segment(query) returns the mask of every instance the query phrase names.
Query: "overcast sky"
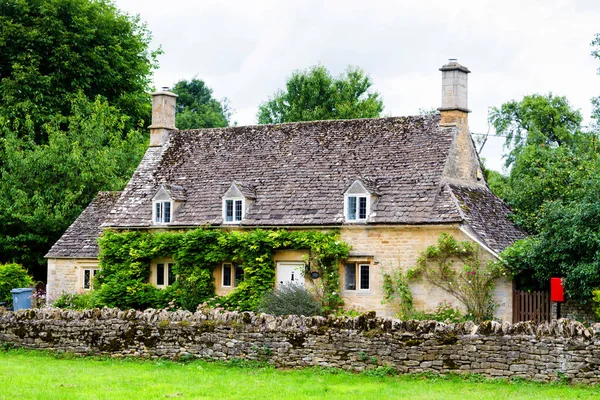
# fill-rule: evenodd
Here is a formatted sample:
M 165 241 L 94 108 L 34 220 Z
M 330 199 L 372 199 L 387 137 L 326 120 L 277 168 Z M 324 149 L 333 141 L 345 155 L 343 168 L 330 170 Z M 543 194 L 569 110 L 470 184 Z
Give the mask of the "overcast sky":
M 600 33 L 600 0 L 539 1 L 533 0 L 474 1 L 445 0 L 396 1 L 360 0 L 304 1 L 260 0 L 245 1 L 173 0 L 114 0 L 119 9 L 133 15 L 139 14 L 153 34 L 153 48 L 161 46 L 164 53 L 159 59 L 160 68 L 154 74 L 155 87 L 171 86 L 178 80 L 196 77 L 205 81 L 213 90 L 216 98 L 227 97 L 235 112 L 232 119 L 240 125 L 255 124 L 258 105 L 283 86 L 292 71 L 321 63 L 335 75 L 342 73 L 348 65 L 360 66 L 372 77 L 375 89 L 382 94 L 386 115 L 399 116 L 417 114 L 420 108 L 438 108 L 441 103 L 441 73 L 438 69 L 450 58 L 455 58 L 473 72 L 469 76 L 470 129 L 478 134 L 487 132 L 487 109 L 513 99 L 520 99 L 527 94 L 552 92 L 557 95 L 565 95 L 574 107 L 581 110 L 588 123 L 590 111 L 590 98 L 600 94 L 600 77 L 595 74 L 600 62 L 590 56 L 590 43 L 596 33 Z M 490 138 L 483 153 L 489 167 L 501 170 L 502 138 Z

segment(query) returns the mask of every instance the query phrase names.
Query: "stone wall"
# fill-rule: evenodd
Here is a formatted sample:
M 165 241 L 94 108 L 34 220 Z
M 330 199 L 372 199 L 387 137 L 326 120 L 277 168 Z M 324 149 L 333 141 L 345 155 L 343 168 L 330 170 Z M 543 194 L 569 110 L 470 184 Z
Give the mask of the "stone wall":
M 592 304 L 583 304 L 579 302 L 574 300 L 569 299 L 560 304 L 560 317 L 562 318 L 580 321 L 581 322 L 587 322 L 588 324 L 592 324 L 596 321 L 596 317 L 591 305 Z M 551 317 L 556 319 L 558 314 L 558 304 L 552 301 L 551 310 Z
M 116 357 L 177 358 L 194 356 L 211 360 L 224 360 L 238 358 L 267 361 L 279 367 L 325 366 L 357 371 L 385 366 L 401 372 L 476 373 L 491 377 L 519 377 L 544 381 L 563 379 L 581 383 L 596 383 L 600 381 L 600 323 L 588 328 L 577 322 L 562 320 L 537 326 L 527 322 L 517 324 L 486 322 L 478 326 L 470 322 L 450 325 L 431 321 L 402 321 L 390 318 L 376 318 L 373 313 L 354 318 L 280 317 L 249 313 L 190 312 L 180 311 L 170 313 L 163 310 L 123 311 L 112 309 L 97 309 L 80 312 L 54 309 L 39 309 L 10 312 L 2 310 L 0 314 L 0 343 L 10 343 L 29 348 L 68 351 L 83 355 L 104 354 Z

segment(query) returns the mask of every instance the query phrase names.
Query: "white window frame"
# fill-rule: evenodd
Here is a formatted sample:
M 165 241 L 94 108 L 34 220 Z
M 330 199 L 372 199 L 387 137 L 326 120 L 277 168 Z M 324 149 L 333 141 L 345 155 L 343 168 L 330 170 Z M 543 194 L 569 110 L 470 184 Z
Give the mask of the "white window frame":
M 166 225 L 172 222 L 173 218 L 173 201 L 169 200 L 154 200 L 152 208 L 152 219 L 154 224 Z M 165 222 L 165 215 L 164 211 L 166 202 L 169 203 L 169 220 Z M 157 205 L 160 205 L 159 213 L 157 213 Z
M 343 290 L 347 291 L 356 292 L 366 292 L 370 291 L 371 282 L 371 272 L 372 268 L 370 263 L 366 262 L 345 262 L 344 265 L 344 275 Z M 348 264 L 353 264 L 355 269 L 355 288 L 351 289 L 347 288 L 347 277 L 346 272 Z M 367 267 L 369 276 L 368 285 L 370 287 L 364 288 L 361 287 L 363 272 L 362 268 L 363 266 Z
M 365 222 L 368 218 L 370 213 L 371 203 L 371 196 L 367 194 L 346 194 L 344 198 L 344 214 L 346 222 Z M 350 219 L 349 210 L 350 197 L 356 198 L 355 213 L 356 219 Z M 366 210 L 364 218 L 360 218 L 359 212 L 360 210 L 360 198 L 366 198 Z
M 245 198 L 241 197 L 229 197 L 223 198 L 222 205 L 222 216 L 224 224 L 239 224 L 245 217 L 245 213 L 246 203 Z M 227 202 L 232 200 L 233 204 L 232 211 L 233 209 L 233 216 L 231 221 L 227 221 Z M 241 218 L 237 220 L 236 205 L 239 200 L 241 203 Z
M 152 262 L 151 267 L 151 275 L 153 279 L 152 283 L 156 288 L 163 289 L 171 285 L 169 282 L 169 270 L 173 268 L 174 264 L 173 260 L 167 261 L 159 260 L 161 261 Z M 163 265 L 163 284 L 158 285 L 158 267 L 159 263 Z M 174 282 L 178 279 L 174 274 Z
M 82 282 L 81 280 L 82 289 L 87 291 L 88 290 L 93 290 L 93 282 L 94 278 L 97 274 L 100 269 L 101 268 L 88 267 L 86 267 L 81 269 L 81 276 Z M 88 270 L 90 273 L 89 287 L 86 288 L 85 274 Z
M 230 262 L 224 262 L 221 266 L 221 287 L 225 288 L 229 288 L 236 287 L 238 286 L 236 282 L 236 271 L 238 267 L 242 269 L 243 272 L 243 267 L 242 265 Z M 225 285 L 224 282 L 225 272 L 225 266 L 228 265 L 230 269 L 230 285 Z

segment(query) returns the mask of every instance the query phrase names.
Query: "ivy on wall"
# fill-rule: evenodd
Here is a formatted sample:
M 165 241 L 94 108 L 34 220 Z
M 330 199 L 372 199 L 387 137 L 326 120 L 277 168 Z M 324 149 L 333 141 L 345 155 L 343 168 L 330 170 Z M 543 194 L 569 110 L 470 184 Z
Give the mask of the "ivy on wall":
M 99 238 L 101 270 L 97 278 L 99 303 L 111 307 L 142 309 L 164 307 L 169 303 L 193 311 L 199 304 L 215 296 L 213 269 L 222 262 L 229 261 L 242 264 L 244 269 L 244 279 L 232 293 L 219 299 L 219 303 L 229 309 L 255 310 L 263 294 L 273 288 L 275 281 L 275 265 L 272 259 L 276 251 L 286 249 L 307 250 L 312 267 L 319 272 L 320 277 L 313 281 L 322 294 L 322 304 L 325 311 L 334 310 L 344 304 L 338 292 L 340 287 L 339 262 L 348 256 L 349 246 L 341 241 L 337 232 L 271 230 L 235 231 L 231 232 L 207 228 L 188 231 L 170 232 L 127 231 L 121 232 L 108 230 Z M 163 257 L 172 257 L 174 261 L 174 272 L 177 276 L 176 282 L 165 289 L 156 289 L 149 281 L 151 260 Z

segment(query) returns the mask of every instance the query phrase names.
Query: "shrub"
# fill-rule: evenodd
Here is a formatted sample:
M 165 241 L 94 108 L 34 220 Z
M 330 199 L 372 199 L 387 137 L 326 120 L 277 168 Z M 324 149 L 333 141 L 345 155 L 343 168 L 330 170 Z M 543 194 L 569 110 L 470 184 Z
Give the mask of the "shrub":
M 98 299 L 96 294 L 92 291 L 93 292 L 81 293 L 63 293 L 57 298 L 52 305 L 55 307 L 60 308 L 78 310 L 92 309 L 98 306 Z
M 22 288 L 32 286 L 34 282 L 25 269 L 21 265 L 14 263 L 9 264 L 0 264 L 0 302 L 6 302 L 8 306 L 12 305 L 12 297 L 11 290 L 15 288 Z
M 302 315 L 307 316 L 320 315 L 322 311 L 321 305 L 314 298 L 303 286 L 295 284 L 283 284 L 277 288 L 264 294 L 261 300 L 258 311 L 273 315 Z
M 469 319 L 468 316 L 464 316 L 457 307 L 453 307 L 452 303 L 448 301 L 441 301 L 438 305 L 435 311 L 428 313 L 420 311 L 414 311 L 411 316 L 412 319 L 421 320 L 432 320 L 442 322 L 452 323 L 456 323 L 463 322 Z

